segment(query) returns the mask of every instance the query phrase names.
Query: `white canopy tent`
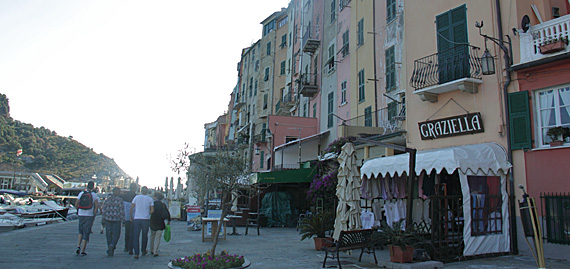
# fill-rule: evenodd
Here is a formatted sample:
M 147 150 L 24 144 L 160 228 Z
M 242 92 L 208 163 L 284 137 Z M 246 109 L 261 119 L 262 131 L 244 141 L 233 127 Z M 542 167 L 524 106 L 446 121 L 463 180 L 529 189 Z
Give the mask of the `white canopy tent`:
M 439 174 L 444 168 L 449 174 L 458 169 L 463 199 L 463 209 L 465 225 L 463 231 L 463 239 L 465 247 L 463 252 L 464 256 L 469 256 L 490 253 L 509 252 L 510 248 L 508 200 L 506 189 L 506 175 L 512 166 L 507 160 L 506 152 L 502 146 L 496 143 L 485 143 L 481 144 L 467 145 L 446 148 L 418 151 L 416 157 L 415 174 L 419 176 L 423 170 L 428 174 L 434 169 Z M 502 233 L 476 236 L 472 236 L 471 196 L 468 181 L 468 176 L 495 176 L 500 177 L 500 189 L 502 201 L 501 205 L 502 221 Z M 398 155 L 373 159 L 365 162 L 361 169 L 361 177 L 366 180 L 388 176 L 400 176 L 409 172 L 409 153 Z

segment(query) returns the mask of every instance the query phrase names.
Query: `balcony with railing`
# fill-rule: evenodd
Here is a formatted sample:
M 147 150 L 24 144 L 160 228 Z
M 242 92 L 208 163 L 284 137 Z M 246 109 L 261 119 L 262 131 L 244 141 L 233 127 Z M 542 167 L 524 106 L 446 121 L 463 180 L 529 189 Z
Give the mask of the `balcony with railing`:
M 437 102 L 437 96 L 440 94 L 457 90 L 464 92 L 475 93 L 478 91 L 478 85 L 482 84 L 482 78 L 481 61 L 477 52 L 479 48 L 465 44 L 454 47 L 448 50 L 433 54 L 414 61 L 414 68 L 410 84 L 415 89 L 414 93 L 419 95 L 422 101 Z
M 299 80 L 299 84 L 300 94 L 304 96 L 305 97 L 312 97 L 318 93 L 317 77 L 315 74 L 305 73 L 300 76 Z
M 244 104 L 245 106 L 245 100 L 242 95 L 241 95 L 238 93 L 234 102 L 234 106 L 233 109 L 235 110 L 239 110 Z
M 570 48 L 568 46 L 568 41 L 570 33 L 570 15 L 566 15 L 536 25 L 532 25 L 526 33 L 520 33 L 520 61 L 517 65 L 527 64 L 527 63 L 557 56 L 570 52 Z M 548 49 L 545 47 L 554 45 L 555 43 L 559 43 L 559 47 L 552 49 Z M 512 67 L 516 69 L 516 65 Z
M 303 52 L 314 54 L 318 48 L 320 44 L 319 40 L 312 37 L 311 33 L 311 29 L 308 27 L 306 27 L 305 31 L 302 37 L 302 46 Z
M 283 96 L 285 97 L 280 98 L 276 105 L 276 114 L 279 115 L 288 115 L 290 114 L 290 110 L 295 104 L 295 95 L 290 92 Z

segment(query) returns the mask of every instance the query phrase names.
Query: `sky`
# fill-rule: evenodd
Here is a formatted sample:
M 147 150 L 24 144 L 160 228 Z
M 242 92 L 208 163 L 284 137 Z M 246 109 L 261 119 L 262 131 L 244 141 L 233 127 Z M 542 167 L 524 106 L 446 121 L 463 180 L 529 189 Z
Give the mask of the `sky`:
M 65 137 L 69 136 L 88 147 L 113 159 L 132 178 L 140 177 L 140 184 L 152 187 L 163 186 L 166 177 L 185 177 L 172 171 L 170 161 L 187 142 L 193 152 L 203 151 L 205 123 L 213 122 L 227 111 L 231 93 L 237 82 L 237 64 L 242 50 L 261 38 L 262 28 L 261 21 L 288 4 L 289 0 L 228 0 L 206 1 L 182 0 L 92 0 L 52 0 L 48 1 L 2 0 L 0 4 L 0 91 L 9 99 L 11 117 L 16 120 L 52 130 Z

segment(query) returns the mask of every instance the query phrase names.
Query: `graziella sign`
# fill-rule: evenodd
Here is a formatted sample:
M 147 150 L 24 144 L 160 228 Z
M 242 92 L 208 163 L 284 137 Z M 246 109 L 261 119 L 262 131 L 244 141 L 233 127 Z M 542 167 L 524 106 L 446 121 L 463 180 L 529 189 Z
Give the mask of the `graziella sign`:
M 480 114 L 479 112 L 473 113 L 435 120 L 422 122 L 418 122 L 421 139 L 424 140 L 435 139 L 439 138 L 484 132 L 483 122 Z

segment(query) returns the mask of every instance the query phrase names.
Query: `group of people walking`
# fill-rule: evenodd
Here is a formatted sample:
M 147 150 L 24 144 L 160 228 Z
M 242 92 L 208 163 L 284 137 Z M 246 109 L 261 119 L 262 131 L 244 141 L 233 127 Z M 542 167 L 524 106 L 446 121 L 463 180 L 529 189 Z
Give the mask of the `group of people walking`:
M 82 255 L 87 255 L 85 251 L 91 232 L 96 213 L 101 212 L 102 216 L 102 220 L 105 224 L 107 243 L 108 247 L 107 256 L 113 256 L 119 240 L 121 231 L 121 225 L 125 226 L 125 246 L 124 251 L 138 259 L 140 255 L 147 255 L 148 234 L 149 228 L 151 231 L 150 244 L 150 254 L 154 256 L 158 256 L 158 251 L 163 231 L 166 229 L 165 220 L 170 224 L 170 216 L 168 208 L 162 201 L 165 197 L 159 192 L 155 192 L 153 197 L 148 196 L 149 192 L 148 187 L 142 187 L 140 194 L 137 194 L 138 186 L 136 183 L 132 183 L 128 192 L 122 194 L 120 188 L 115 187 L 102 205 L 100 205 L 100 199 L 94 191 L 94 181 L 89 181 L 87 185 L 87 190 L 83 191 L 79 194 L 75 205 L 78 210 L 79 222 L 79 227 L 78 241 L 76 253 Z

